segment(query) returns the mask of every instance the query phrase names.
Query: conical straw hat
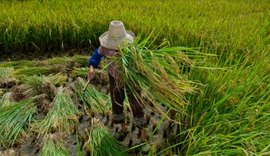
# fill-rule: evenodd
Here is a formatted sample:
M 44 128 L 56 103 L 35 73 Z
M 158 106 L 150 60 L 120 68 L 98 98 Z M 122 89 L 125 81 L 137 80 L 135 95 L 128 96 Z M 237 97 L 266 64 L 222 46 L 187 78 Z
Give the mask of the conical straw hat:
M 134 38 L 130 32 L 127 32 L 124 26 L 123 22 L 115 20 L 111 22 L 110 21 L 109 29 L 108 31 L 102 34 L 99 38 L 100 44 L 106 48 L 116 50 L 120 47 L 126 46 L 125 45 L 125 44 L 133 42 Z

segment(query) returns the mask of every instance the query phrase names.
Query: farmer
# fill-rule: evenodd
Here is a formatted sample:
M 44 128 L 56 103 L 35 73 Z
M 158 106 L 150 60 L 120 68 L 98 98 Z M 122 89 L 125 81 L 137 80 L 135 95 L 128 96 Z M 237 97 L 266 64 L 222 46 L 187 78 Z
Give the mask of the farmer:
M 125 90 L 126 88 L 126 93 L 128 97 L 129 102 L 131 106 L 134 119 L 133 120 L 134 125 L 139 128 L 140 132 L 140 139 L 144 141 L 147 137 L 145 130 L 146 123 L 145 116 L 143 111 L 143 107 L 139 99 L 134 96 L 128 87 L 123 84 L 119 71 L 113 63 L 109 63 L 108 67 L 109 71 L 108 70 L 110 89 L 110 93 L 112 105 L 112 124 L 121 124 L 123 132 L 127 132 L 127 128 L 125 122 L 125 115 L 123 111 L 123 104 L 125 96 Z M 88 80 L 91 80 L 95 75 L 95 68 L 97 68 L 103 56 L 108 58 L 109 57 L 115 57 L 119 56 L 118 49 L 128 44 L 133 42 L 135 35 L 131 32 L 126 32 L 124 25 L 121 21 L 117 21 L 115 20 L 110 23 L 108 31 L 104 33 L 99 37 L 100 47 L 94 51 L 93 55 L 89 58 L 89 65 Z M 140 91 L 136 88 L 137 95 L 140 95 Z

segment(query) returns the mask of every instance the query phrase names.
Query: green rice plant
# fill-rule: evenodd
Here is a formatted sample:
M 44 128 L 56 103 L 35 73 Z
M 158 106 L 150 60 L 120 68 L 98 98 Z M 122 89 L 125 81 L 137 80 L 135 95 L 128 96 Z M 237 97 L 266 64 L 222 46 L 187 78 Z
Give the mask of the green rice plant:
M 12 67 L 16 69 L 18 68 L 25 67 L 32 67 L 37 64 L 36 62 L 27 60 L 19 60 L 17 61 L 10 61 L 2 62 L 0 65 L 0 67 Z
M 182 113 L 186 113 L 183 108 L 189 105 L 185 97 L 188 93 L 194 93 L 195 89 L 193 85 L 194 83 L 190 81 L 184 71 L 185 68 L 191 68 L 193 64 L 191 58 L 203 57 L 204 54 L 190 48 L 182 47 L 167 47 L 162 45 L 157 47 L 153 46 L 152 42 L 149 42 L 149 38 L 143 39 L 137 37 L 132 45 L 124 48 L 120 51 L 121 57 L 112 58 L 113 63 L 115 63 L 118 69 L 121 73 L 121 77 L 126 85 L 141 102 L 154 110 L 159 112 L 164 115 L 167 112 L 163 112 L 161 104 L 164 104 L 168 108 L 177 112 Z M 137 95 L 136 88 L 140 90 L 144 93 L 144 97 L 148 100 L 143 99 L 140 95 Z M 149 106 L 149 100 L 153 104 Z
M 3 95 L 0 99 L 0 108 L 3 107 L 7 106 L 12 104 L 9 100 L 10 93 L 7 93 L 3 94 Z
M 40 121 L 36 121 L 33 125 L 33 128 L 37 133 L 38 131 L 38 135 L 43 135 L 47 134 L 51 132 L 64 132 L 69 133 L 73 131 L 78 119 L 77 120 L 78 109 L 73 102 L 70 96 L 67 92 L 62 86 L 58 90 L 57 94 L 53 100 L 52 104 L 54 105 L 52 107 L 46 116 L 45 118 Z
M 53 57 L 55 58 L 51 58 L 45 61 L 48 65 L 62 64 L 65 65 L 70 61 L 70 58 L 66 57 Z
M 52 138 L 52 136 L 47 136 L 43 138 L 43 145 L 41 150 L 39 154 L 41 156 L 68 156 L 70 155 L 65 147 L 65 145 L 64 145 L 62 140 Z
M 89 149 L 92 156 L 120 156 L 127 155 L 125 147 L 111 135 L 107 129 L 101 125 L 97 123 L 91 127 L 90 135 L 89 133 L 89 139 L 84 146 Z
M 151 1 L 125 1 L 117 0 L 110 3 L 116 10 L 110 10 L 110 5 L 101 1 L 92 1 L 84 0 L 71 2 L 64 0 L 56 1 L 14 1 L 12 2 L 4 1 L 0 3 L 0 24 L 0 35 L 1 51 L 8 54 L 15 52 L 22 51 L 24 54 L 35 50 L 43 53 L 45 51 L 54 51 L 66 49 L 92 48 L 94 46 L 98 46 L 98 36 L 102 33 L 108 30 L 108 25 L 112 18 L 124 21 L 126 28 L 135 32 L 146 34 L 154 28 L 158 31 L 162 30 L 160 34 L 160 38 L 166 38 L 174 45 L 192 46 L 209 48 L 210 51 L 220 54 L 232 60 L 236 59 L 242 55 L 248 56 L 254 52 L 259 54 L 262 49 L 269 44 L 269 35 L 268 37 L 269 24 L 267 18 L 269 15 L 268 9 L 270 5 L 267 1 L 230 1 L 226 0 L 201 2 L 194 0 L 187 1 L 183 0 L 176 1 L 170 0 L 165 3 L 161 1 L 157 2 Z M 97 17 L 102 17 L 97 20 Z
M 197 58 L 203 66 L 213 68 L 191 68 L 190 77 L 193 82 L 199 82 L 205 85 L 190 83 L 191 86 L 196 85 L 200 88 L 200 92 L 179 98 L 191 105 L 184 104 L 180 106 L 180 110 L 187 113 L 178 115 L 173 119 L 183 123 L 183 115 L 187 120 L 187 126 L 180 130 L 177 140 L 169 147 L 164 147 L 164 152 L 171 150 L 181 155 L 269 155 L 269 107 L 269 75 L 270 71 L 269 64 L 269 9 L 270 3 L 266 1 L 236 1 L 222 0 L 218 1 L 212 0 L 207 1 L 185 0 L 152 1 L 123 1 L 117 0 L 111 1 L 109 6 L 103 1 L 92 1 L 82 0 L 74 2 L 63 0 L 56 1 L 14 1 L 10 2 L 4 1 L 0 3 L 0 57 L 13 58 L 15 53 L 21 56 L 33 51 L 39 51 L 40 56 L 45 51 L 67 50 L 71 48 L 80 48 L 98 46 L 98 36 L 108 29 L 108 25 L 112 16 L 123 21 L 127 29 L 146 34 L 154 28 L 159 32 L 159 39 L 154 43 L 159 45 L 164 37 L 173 45 L 180 45 L 188 47 L 201 47 L 202 52 L 218 54 L 205 62 L 205 59 Z M 1 62 L 0 67 L 12 67 L 16 69 L 36 66 L 39 62 L 24 61 Z M 152 103 L 159 104 L 164 103 L 161 98 L 167 94 L 157 95 L 158 99 L 154 96 L 158 93 L 144 94 L 148 100 L 154 99 Z M 142 77 L 137 81 L 142 81 L 139 87 L 147 84 L 142 91 L 148 93 L 161 87 L 146 87 L 151 84 Z M 176 64 L 180 64 L 180 74 L 185 67 L 190 65 L 188 59 L 185 64 L 178 63 L 185 60 L 185 56 L 180 56 L 179 62 L 176 59 Z M 51 60 L 51 64 L 66 63 L 63 59 Z M 153 59 L 153 63 L 148 63 L 151 69 L 156 65 L 154 61 L 159 62 L 161 58 Z M 157 69 L 158 80 L 162 72 Z M 183 80 L 187 80 L 187 75 L 183 73 Z M 108 9 L 112 6 L 122 9 Z M 131 77 L 141 77 L 140 73 Z M 147 48 L 155 51 L 159 48 Z M 145 72 L 152 71 L 142 68 Z M 165 57 L 166 62 L 171 58 Z M 170 70 L 175 71 L 177 66 Z M 219 70 L 224 67 L 227 70 Z M 174 110 L 179 107 L 173 106 Z M 145 51 L 148 57 L 149 52 Z M 164 154 L 161 150 L 160 155 Z M 157 80 L 153 79 L 155 84 Z
M 89 107 L 91 111 L 100 113 L 104 113 L 109 111 L 111 107 L 110 102 L 109 96 L 97 90 L 94 85 L 89 84 L 85 89 L 86 84 L 87 84 L 83 79 L 79 78 L 77 83 L 76 86 L 76 93 L 79 99 L 83 102 L 85 106 Z
M 46 82 L 49 83 L 50 83 L 56 86 L 60 86 L 64 84 L 66 82 L 67 78 L 65 75 L 61 74 L 56 74 L 54 75 L 50 75 L 46 76 L 42 75 L 38 76 L 39 75 L 27 76 L 23 77 L 21 81 L 26 84 L 30 85 L 31 87 L 37 91 L 39 91 L 40 88 L 42 84 Z
M 80 55 L 76 55 L 72 57 L 72 60 L 77 63 L 79 63 L 79 64 L 84 66 L 88 66 L 88 62 L 89 56 Z
M 187 113 L 185 116 L 186 121 L 182 123 L 187 126 L 182 126 L 176 139 L 179 140 L 157 154 L 161 155 L 169 149 L 177 150 L 185 155 L 261 155 L 265 154 L 269 151 L 270 137 L 269 133 L 270 113 L 270 97 L 269 68 L 265 66 L 269 60 L 264 54 L 257 56 L 260 61 L 249 64 L 254 57 L 246 58 L 243 64 L 239 59 L 238 63 L 225 70 L 202 69 L 192 68 L 190 75 L 191 79 L 201 81 L 206 85 L 200 86 L 202 91 L 187 97 L 192 104 L 185 108 Z M 178 121 L 183 121 L 182 116 L 176 117 Z M 206 64 L 211 64 L 211 62 L 206 62 Z
M 79 68 L 75 68 L 72 72 L 72 76 L 76 77 L 80 77 L 85 78 L 87 77 L 89 68 L 87 67 L 83 67 Z M 98 69 L 95 69 L 96 75 L 97 76 L 101 75 L 100 76 L 100 77 L 97 78 L 103 79 L 107 79 L 103 76 L 107 76 L 107 74 L 105 72 L 106 67 L 100 70 Z
M 80 77 L 85 78 L 87 77 L 88 71 L 90 69 L 83 67 L 81 68 L 75 68 L 72 72 L 72 76 L 76 77 Z
M 51 74 L 51 68 L 49 67 L 23 67 L 25 68 L 20 68 L 14 71 L 14 75 L 19 78 L 26 76 L 39 75 L 43 75 L 41 74 L 47 75 Z
M 25 100 L 6 106 L 0 108 L 0 128 L 1 126 L 0 133 L 0 145 L 3 146 L 5 145 L 12 146 L 21 133 L 25 130 L 26 126 L 31 123 L 33 119 L 32 117 L 36 110 L 33 100 Z

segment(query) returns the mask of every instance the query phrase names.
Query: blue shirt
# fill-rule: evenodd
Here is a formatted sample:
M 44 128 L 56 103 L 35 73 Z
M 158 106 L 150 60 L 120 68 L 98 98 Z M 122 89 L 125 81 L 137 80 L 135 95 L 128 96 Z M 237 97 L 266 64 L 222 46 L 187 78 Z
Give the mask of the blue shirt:
M 103 55 L 100 55 L 98 52 L 98 48 L 94 50 L 93 55 L 89 58 L 88 65 L 90 66 L 91 65 L 95 68 L 97 68 L 100 63 L 101 59 L 102 59 Z

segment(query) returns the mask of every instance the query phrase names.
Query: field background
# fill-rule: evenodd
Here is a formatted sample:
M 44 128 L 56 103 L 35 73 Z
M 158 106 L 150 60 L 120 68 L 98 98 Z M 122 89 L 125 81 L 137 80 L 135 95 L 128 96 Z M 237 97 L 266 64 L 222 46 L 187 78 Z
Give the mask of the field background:
M 122 20 L 125 24 L 128 30 L 132 30 L 137 34 L 149 34 L 150 31 L 160 32 L 160 39 L 164 38 L 170 41 L 173 45 L 192 46 L 198 46 L 208 48 L 213 52 L 220 54 L 226 52 L 226 56 L 235 56 L 252 55 L 256 51 L 262 51 L 270 41 L 269 36 L 269 8 L 270 4 L 266 1 L 259 1 L 245 0 L 233 1 L 225 0 L 217 1 L 213 0 L 201 1 L 197 1 L 193 0 L 189 1 L 122 1 L 87 1 L 83 0 L 75 1 L 43 1 L 2 1 L 0 13 L 0 29 L 1 33 L 0 40 L 1 53 L 40 51 L 40 52 L 66 50 L 74 48 L 86 48 L 98 46 L 98 36 L 103 32 L 107 30 L 109 22 L 114 19 Z
M 123 21 L 127 29 L 146 37 L 152 30 L 158 37 L 154 44 L 158 44 L 165 40 L 169 41 L 171 45 L 194 47 L 205 53 L 217 55 L 203 59 L 199 65 L 191 69 L 189 79 L 202 84 L 196 87 L 200 90 L 195 94 L 186 96 L 190 104 L 186 109 L 187 115 L 188 128 L 180 132 L 181 139 L 173 145 L 166 147 L 166 151 L 173 149 L 188 155 L 270 155 L 270 149 L 270 15 L 270 3 L 266 0 L 240 0 L 236 1 L 230 0 L 199 0 L 134 1 L 130 0 L 100 1 L 87 0 L 71 1 L 60 0 L 56 1 L 47 0 L 42 1 L 0 1 L 0 60 L 28 58 L 32 59 L 49 57 L 55 53 L 64 55 L 69 51 L 91 54 L 91 50 L 98 46 L 98 36 L 108 29 L 108 25 L 111 20 L 117 19 Z

